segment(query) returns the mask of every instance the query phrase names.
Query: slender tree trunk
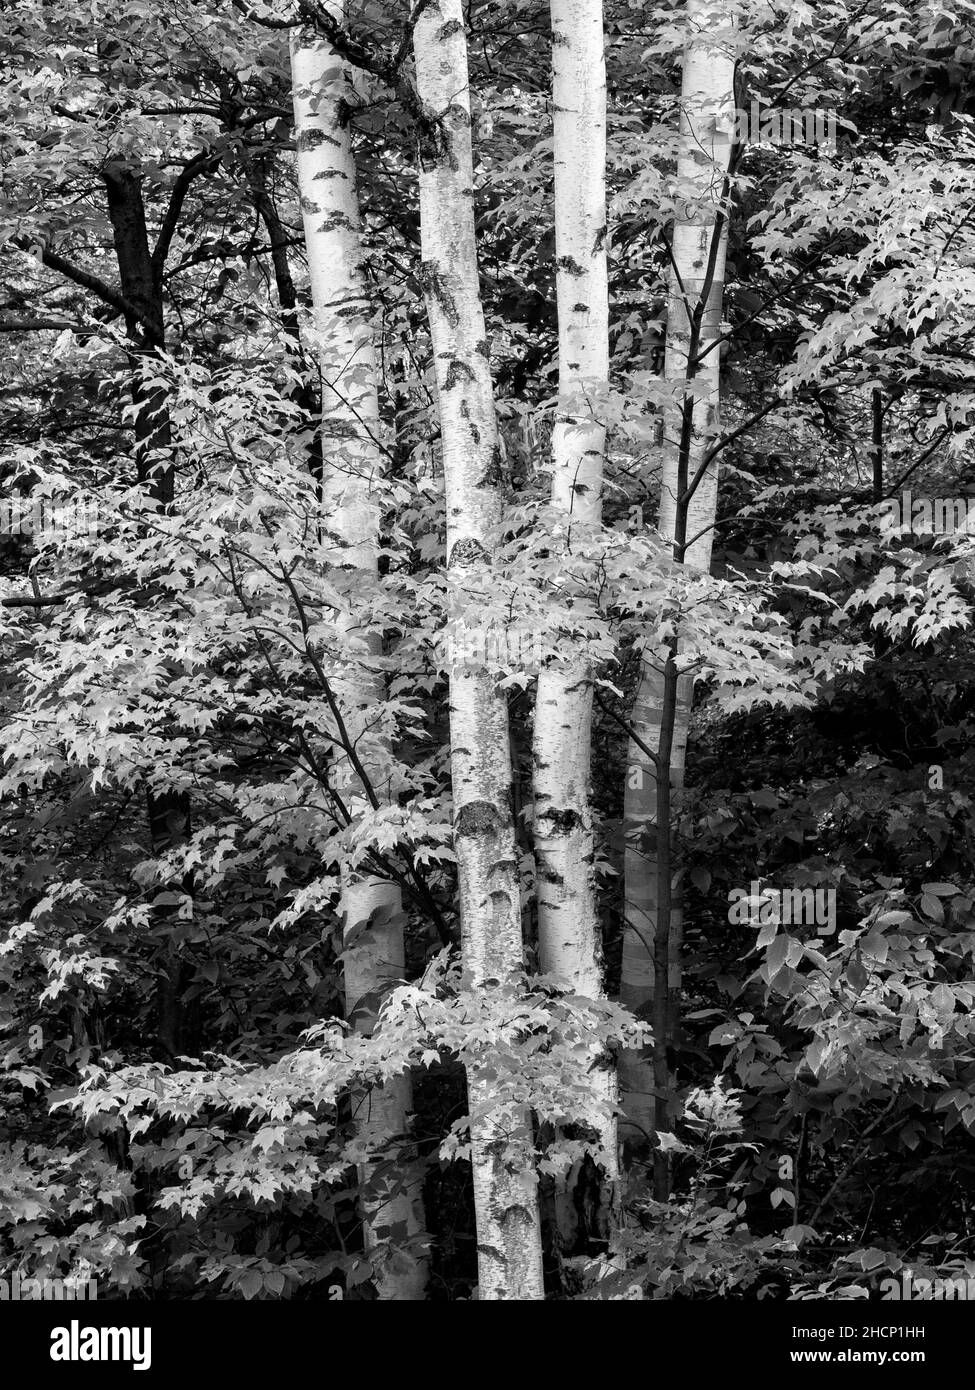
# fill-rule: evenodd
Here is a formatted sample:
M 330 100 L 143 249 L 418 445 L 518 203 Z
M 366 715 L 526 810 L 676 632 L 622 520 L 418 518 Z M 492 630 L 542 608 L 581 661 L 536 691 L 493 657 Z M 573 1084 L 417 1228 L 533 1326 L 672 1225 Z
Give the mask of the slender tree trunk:
M 672 402 L 665 412 L 659 528 L 678 561 L 703 571 L 709 570 L 718 486 L 718 466 L 707 455 L 716 431 L 720 394 L 718 337 L 720 333 L 727 234 L 726 200 L 734 129 L 734 18 L 730 0 L 687 0 L 688 36 L 683 69 L 678 167 L 679 198 L 687 200 L 687 211 L 674 225 L 665 364 L 666 379 L 673 384 Z M 620 1000 L 637 1015 L 653 1020 L 654 1058 L 629 1052 L 621 1061 L 620 1076 L 624 1113 L 638 1139 L 672 1128 L 672 1052 L 678 1028 L 683 920 L 678 866 L 672 852 L 674 802 L 682 789 L 693 680 L 677 675 L 675 644 L 644 654 L 632 718 L 635 735 L 656 757 L 648 757 L 635 740 L 630 744 L 624 801 L 626 918 Z M 663 1199 L 670 1189 L 666 1163 L 659 1156 L 655 1162 L 655 1193 Z
M 606 432 L 602 417 L 609 375 L 606 186 L 606 92 L 602 0 L 551 0 L 552 29 L 556 286 L 559 339 L 559 398 L 553 436 L 552 505 L 564 514 L 566 541 L 573 527 L 596 527 L 600 524 Z M 540 967 L 583 995 L 597 998 L 603 991 L 601 931 L 595 896 L 590 776 L 593 668 L 582 660 L 571 665 L 545 666 L 538 678 L 534 728 L 534 826 Z M 601 1135 L 607 1154 L 606 1173 L 612 1183 L 618 1178 L 616 1124 L 595 1114 L 588 1122 Z M 616 1078 L 612 1067 L 598 1067 L 593 1074 L 603 1100 L 616 1106 Z M 572 1240 L 573 1203 L 561 1204 L 560 1232 L 564 1244 Z
M 250 190 L 252 203 L 268 234 L 270 258 L 279 303 L 282 313 L 282 325 L 289 338 L 298 346 L 300 340 L 297 307 L 297 295 L 288 255 L 289 238 L 280 218 L 268 185 L 268 176 L 270 159 L 268 155 L 250 156 L 242 150 L 240 157 Z
M 448 619 L 458 625 L 491 599 L 492 549 L 501 516 L 500 455 L 476 252 L 466 35 L 461 0 L 434 0 L 417 21 L 414 38 L 418 93 L 423 107 L 418 128 L 422 272 L 435 361 L 446 495 Z M 464 657 L 450 671 L 451 776 L 465 974 L 476 988 L 490 980 L 504 980 L 523 965 L 519 880 L 512 808 L 512 779 L 506 699 L 490 671 Z M 493 1117 L 491 1079 L 472 1068 L 467 1077 L 472 1116 L 473 1176 L 481 1300 L 539 1300 L 543 1298 L 541 1248 L 536 1179 L 529 1159 L 506 1161 L 505 1144 L 530 1148 L 530 1115 L 515 1116 L 514 1127 Z
M 166 348 L 161 274 L 150 249 L 141 184 L 141 169 L 126 158 L 116 157 L 105 163 L 103 177 L 122 294 L 141 312 L 141 320 L 127 320 L 135 413 L 136 474 L 160 509 L 171 506 L 174 498 L 175 472 L 171 455 L 172 434 L 167 393 L 164 387 L 144 387 L 141 371 L 146 362 Z M 176 941 L 178 923 L 174 920 L 166 927 L 167 909 L 161 909 L 159 925 L 166 937 L 156 991 L 158 1042 L 172 1059 L 192 1048 L 182 1001 L 186 973 Z M 153 851 L 159 856 L 185 842 L 190 832 L 190 801 L 187 794 L 169 790 L 146 790 L 147 817 Z M 192 896 L 193 875 L 185 875 L 180 886 Z
M 309 28 L 292 30 L 291 53 L 299 188 L 314 311 L 313 348 L 321 376 L 322 512 L 344 567 L 362 578 L 364 589 L 374 588 L 378 577 L 379 503 L 377 488 L 384 474 L 375 349 L 362 265 L 361 229 L 349 125 L 351 86 L 343 64 L 329 43 Z M 342 909 L 345 937 L 344 965 L 347 1014 L 359 1031 L 371 1032 L 380 996 L 404 976 L 404 913 L 399 885 L 348 869 L 342 875 Z M 416 1253 L 422 1226 L 418 1169 L 407 1163 L 398 1181 L 378 1178 L 375 1165 L 362 1165 L 364 1242 L 376 1271 L 376 1285 L 381 1301 L 421 1301 L 426 1281 L 426 1261 Z M 369 786 L 343 761 L 333 767 L 353 820 L 369 813 L 369 793 L 381 800 L 388 784 L 389 744 L 381 731 L 368 731 L 370 716 L 383 695 L 382 680 L 375 668 L 377 638 L 357 632 L 354 612 L 349 612 L 342 624 L 353 658 L 333 685 L 350 738 L 355 743 Z M 406 1132 L 412 1104 L 409 1076 L 391 1080 L 356 1107 L 363 1137 L 380 1139 Z M 394 1247 L 405 1239 L 413 1243 L 408 1256 Z M 341 5 L 328 5 L 328 11 L 341 20 Z
M 883 391 L 879 388 L 873 388 L 871 395 L 871 458 L 872 480 L 872 501 L 879 504 L 883 499 L 884 491 L 884 400 Z
M 152 451 L 166 449 L 171 445 L 171 429 L 165 388 L 144 388 L 139 371 L 145 361 L 166 348 L 161 278 L 150 251 L 141 186 L 141 171 L 125 158 L 118 158 L 107 161 L 103 173 L 122 294 L 144 314 L 141 322 L 127 321 L 133 371 L 132 397 L 137 408 L 135 423 L 137 472 L 139 480 L 149 482 L 151 494 L 160 506 L 171 505 L 174 494 L 174 469 L 170 457 L 155 458 Z

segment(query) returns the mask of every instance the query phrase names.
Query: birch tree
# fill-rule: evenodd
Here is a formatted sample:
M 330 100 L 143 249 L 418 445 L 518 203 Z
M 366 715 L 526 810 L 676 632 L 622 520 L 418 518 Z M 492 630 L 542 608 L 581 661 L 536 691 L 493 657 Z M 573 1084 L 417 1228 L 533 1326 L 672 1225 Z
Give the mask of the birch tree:
M 563 540 L 568 544 L 573 530 L 600 526 L 606 431 L 602 416 L 609 371 L 606 180 L 606 86 L 602 0 L 551 0 L 552 26 L 555 250 L 559 354 L 558 404 L 552 442 L 552 507 L 562 514 Z M 602 944 L 593 873 L 594 847 L 590 786 L 593 669 L 582 659 L 571 664 L 547 664 L 538 675 L 534 727 L 534 812 L 539 958 L 542 971 L 557 976 L 583 996 L 596 997 L 602 992 Z M 615 1121 L 598 1114 L 591 1117 L 605 1144 L 609 1178 L 617 1177 Z M 596 1071 L 601 1101 L 615 1107 L 617 1087 L 611 1068 Z
M 665 407 L 659 530 L 680 564 L 709 571 L 718 487 L 718 466 L 709 453 L 716 432 L 720 395 L 720 333 L 727 238 L 727 203 L 735 127 L 733 16 L 727 0 L 687 0 L 688 37 L 683 65 L 677 174 L 678 214 L 673 230 L 664 376 L 673 389 Z M 671 853 L 673 800 L 683 786 L 693 678 L 679 675 L 675 644 L 644 652 L 634 704 L 624 799 L 626 916 L 620 999 L 635 1014 L 652 1017 L 655 1041 L 653 1060 L 629 1052 L 620 1062 L 623 1107 L 629 1123 L 645 1136 L 669 1128 L 671 1076 L 668 1055 L 675 1038 L 682 935 L 682 912 Z M 667 1185 L 665 1164 L 657 1160 L 657 1191 L 663 1196 Z
M 434 355 L 446 497 L 448 619 L 454 632 L 462 631 L 491 591 L 492 551 L 501 518 L 500 453 L 483 307 L 480 301 L 473 201 L 473 164 L 466 38 L 461 0 L 439 0 L 423 9 L 414 31 L 417 89 L 421 107 L 418 133 L 422 274 Z M 471 656 L 476 644 L 459 642 L 450 669 L 450 762 L 464 966 L 475 987 L 508 977 L 523 966 L 519 880 L 512 806 L 512 774 L 506 697 L 487 668 Z M 471 1068 L 468 1079 L 480 1299 L 539 1300 L 543 1297 L 541 1250 L 536 1181 L 529 1159 L 531 1118 L 524 1112 L 507 1124 L 493 1112 L 490 1077 Z
M 321 378 L 322 518 L 342 567 L 368 592 L 378 582 L 379 488 L 383 472 L 377 367 L 369 303 L 363 274 L 360 218 L 349 118 L 355 95 L 344 62 L 312 26 L 292 30 L 291 47 L 298 179 L 314 316 L 312 343 Z M 346 865 L 341 877 L 346 1013 L 359 1032 L 371 1032 L 382 993 L 405 975 L 402 893 L 398 884 Z M 352 828 L 388 793 L 390 753 L 389 740 L 371 717 L 384 692 L 376 663 L 381 641 L 375 633 L 360 630 L 352 608 L 339 618 L 347 640 L 348 663 L 332 684 L 345 728 L 343 741 L 359 750 L 354 767 L 347 750 L 333 765 L 336 784 L 342 788 Z M 366 1163 L 360 1173 L 365 1245 L 375 1267 L 380 1300 L 420 1300 L 423 1296 L 426 1263 L 415 1255 L 421 1224 L 418 1182 L 407 1166 L 398 1182 L 379 1181 Z M 407 1130 L 412 1102 L 409 1076 L 404 1074 L 355 1102 L 363 1141 L 378 1144 Z M 390 1235 L 413 1241 L 413 1254 L 389 1251 Z M 327 9 L 339 21 L 342 7 L 336 3 Z

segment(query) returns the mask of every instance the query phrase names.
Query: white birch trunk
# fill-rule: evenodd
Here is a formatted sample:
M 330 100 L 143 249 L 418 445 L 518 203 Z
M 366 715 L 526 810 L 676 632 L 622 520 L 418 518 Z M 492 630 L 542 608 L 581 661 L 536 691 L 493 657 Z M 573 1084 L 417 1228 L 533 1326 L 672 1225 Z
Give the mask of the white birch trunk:
M 559 396 L 552 443 L 552 505 L 565 514 L 565 527 L 600 525 L 606 432 L 602 417 L 609 374 L 606 178 L 606 86 L 602 0 L 551 0 L 553 83 L 555 249 L 559 353 Z M 590 787 L 593 670 L 589 662 L 544 667 L 538 677 L 534 727 L 534 826 L 540 967 L 583 995 L 595 998 L 603 993 L 602 946 L 593 872 L 594 848 Z M 600 1133 L 607 1155 L 606 1174 L 614 1183 L 618 1176 L 616 1123 L 596 1113 L 583 1118 Z M 612 1067 L 592 1072 L 602 1101 L 615 1107 L 618 1088 Z
M 719 472 L 716 460 L 704 472 L 690 501 L 681 504 L 679 470 L 682 452 L 686 455 L 686 485 L 695 479 L 717 432 L 720 397 L 720 353 L 713 345 L 720 333 L 727 238 L 727 218 L 715 235 L 735 129 L 733 13 L 729 0 L 687 0 L 689 36 L 683 66 L 678 167 L 679 192 L 692 203 L 674 227 L 665 363 L 666 379 L 673 384 L 673 396 L 665 412 L 659 531 L 673 545 L 684 535 L 683 563 L 707 571 L 710 566 Z M 625 924 L 620 1001 L 643 1018 L 648 1017 L 654 994 L 654 939 L 657 922 L 657 868 L 655 851 L 637 842 L 656 822 L 656 771 L 651 759 L 631 740 L 624 797 L 625 848 Z M 659 1126 L 652 1066 L 641 1054 L 627 1053 L 620 1060 L 622 1104 L 627 1121 L 649 1135 Z M 663 663 L 659 653 L 645 654 L 631 720 L 635 732 L 654 753 L 658 750 L 663 700 Z M 675 800 L 683 785 L 693 681 L 683 677 L 678 683 L 670 775 Z M 692 427 L 685 452 L 681 449 L 682 415 L 688 392 L 691 313 L 707 293 L 693 368 L 694 400 Z M 680 985 L 683 914 L 678 891 L 673 892 L 669 955 L 669 986 L 675 1003 Z
M 422 272 L 435 361 L 445 482 L 449 620 L 475 610 L 479 594 L 490 600 L 492 543 L 501 514 L 499 446 L 476 253 L 466 35 L 461 0 L 436 0 L 420 17 L 413 34 L 418 92 L 429 118 L 419 129 Z M 475 987 L 490 979 L 502 980 L 523 966 L 519 879 L 513 819 L 507 703 L 490 672 L 471 660 L 458 660 L 450 671 L 451 775 L 465 973 Z M 496 1148 L 507 1137 L 530 1146 L 530 1115 L 516 1115 L 514 1127 L 491 1117 L 491 1081 L 470 1068 L 468 1085 L 470 1112 L 488 1111 L 472 1127 L 474 1196 L 478 1251 L 480 1300 L 538 1300 L 543 1299 L 541 1250 L 536 1179 L 531 1163 L 508 1164 Z
M 375 347 L 363 272 L 359 207 L 346 103 L 354 102 L 349 75 L 329 43 L 303 27 L 292 31 L 291 48 L 298 181 L 314 312 L 313 344 L 321 376 L 322 487 L 323 523 L 335 539 L 342 565 L 361 574 L 369 589 L 376 584 L 379 516 L 376 488 L 383 472 Z M 403 905 L 399 886 L 368 875 L 346 870 L 342 877 L 342 909 L 346 944 L 344 978 L 347 1016 L 360 1032 L 371 1032 L 381 995 L 404 975 Z M 365 1248 L 376 1269 L 375 1282 L 380 1301 L 418 1301 L 424 1298 L 426 1262 L 395 1248 L 405 1239 L 415 1241 L 423 1229 L 418 1173 L 404 1170 L 399 1184 L 379 1183 L 365 1163 L 359 1175 L 368 1192 L 361 1202 Z M 389 747 L 381 732 L 362 737 L 369 710 L 382 696 L 382 680 L 372 667 L 376 643 L 364 635 L 357 639 L 353 612 L 341 622 L 353 654 L 349 667 L 335 678 L 334 693 L 365 772 L 381 800 L 388 779 Z M 378 1140 L 406 1131 L 412 1105 L 410 1078 L 403 1075 L 358 1101 L 359 1137 Z M 332 764 L 353 819 L 369 812 L 364 788 L 346 759 Z M 356 931 L 376 912 L 379 919 L 356 939 Z M 325 6 L 336 19 L 342 19 L 341 3 Z

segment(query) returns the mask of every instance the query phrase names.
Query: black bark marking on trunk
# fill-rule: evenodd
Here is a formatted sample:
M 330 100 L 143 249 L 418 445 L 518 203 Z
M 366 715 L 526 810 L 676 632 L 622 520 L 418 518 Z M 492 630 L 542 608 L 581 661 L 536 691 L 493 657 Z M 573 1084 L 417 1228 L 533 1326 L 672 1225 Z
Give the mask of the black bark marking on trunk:
M 336 210 L 325 217 L 319 227 L 319 231 L 332 231 L 338 229 L 353 230 L 354 225 L 347 214 Z M 357 307 L 350 311 L 345 311 L 357 315 L 359 311 Z
M 424 172 L 432 172 L 442 165 L 453 172 L 459 167 L 443 119 L 422 104 L 410 107 L 414 116 L 416 145 L 418 162 Z
M 482 836 L 495 833 L 502 824 L 501 812 L 497 806 L 487 801 L 472 801 L 462 806 L 457 813 L 455 824 L 455 833 L 457 837 Z
M 513 872 L 517 870 L 517 861 L 513 859 L 502 859 L 495 862 L 492 866 L 492 872 L 502 873 L 503 872 Z
M 313 126 L 300 129 L 296 137 L 296 151 L 299 153 L 314 149 L 325 143 L 338 146 L 339 141 L 329 135 L 319 127 Z
M 548 821 L 555 832 L 563 835 L 568 834 L 582 825 L 582 821 L 578 812 L 571 808 L 560 809 L 553 807 L 549 807 L 540 812 L 539 819 Z
M 486 488 L 495 488 L 504 480 L 504 472 L 502 464 L 502 453 L 499 445 L 495 444 L 492 448 L 491 454 L 484 472 L 481 477 L 477 479 L 476 486 Z
M 436 302 L 451 327 L 456 328 L 459 324 L 459 314 L 453 297 L 448 288 L 438 265 L 435 261 L 420 261 L 419 276 L 421 290 L 427 299 Z
M 464 401 L 461 406 L 461 416 L 467 421 L 474 443 L 477 444 L 480 442 L 480 431 L 476 425 L 470 420 L 470 410 L 468 402 Z
M 448 106 L 444 114 L 454 122 L 459 125 L 465 127 L 470 128 L 472 124 L 471 116 L 468 110 L 463 106 L 458 103 L 451 102 Z
M 449 568 L 456 566 L 488 562 L 487 552 L 479 541 L 472 537 L 464 537 L 457 541 L 452 548 L 447 563 Z
M 474 382 L 475 374 L 470 366 L 460 358 L 452 357 L 444 382 L 444 390 L 451 390 L 463 380 Z

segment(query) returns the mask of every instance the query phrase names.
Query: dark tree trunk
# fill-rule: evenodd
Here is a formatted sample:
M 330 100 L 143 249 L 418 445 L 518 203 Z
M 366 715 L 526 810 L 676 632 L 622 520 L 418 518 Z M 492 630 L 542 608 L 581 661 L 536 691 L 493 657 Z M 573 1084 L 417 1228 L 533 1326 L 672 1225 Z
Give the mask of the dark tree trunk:
M 126 159 L 108 161 L 103 172 L 122 295 L 139 311 L 140 318 L 129 317 L 126 321 L 132 371 L 132 398 L 137 408 L 135 426 L 137 475 L 161 510 L 170 507 L 174 499 L 175 471 L 171 455 L 172 433 L 166 390 L 162 387 L 146 388 L 141 375 L 146 362 L 165 349 L 165 334 L 161 266 L 155 262 L 150 248 L 141 183 L 141 170 Z M 171 1058 L 188 1049 L 182 1000 L 186 974 L 175 937 L 177 923 L 169 908 L 160 911 L 160 930 L 164 938 L 157 988 L 157 1041 Z M 146 791 L 147 817 L 153 851 L 158 855 L 186 840 L 189 833 L 190 803 L 186 793 Z M 192 878 L 188 875 L 181 884 L 183 891 L 192 892 Z

